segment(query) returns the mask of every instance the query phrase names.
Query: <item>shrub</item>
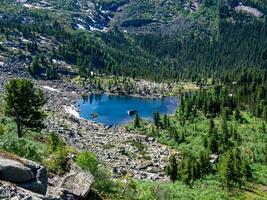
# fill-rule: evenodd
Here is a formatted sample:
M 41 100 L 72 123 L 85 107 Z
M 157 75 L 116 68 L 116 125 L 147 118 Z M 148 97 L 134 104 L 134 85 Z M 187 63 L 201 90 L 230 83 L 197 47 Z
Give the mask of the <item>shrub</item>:
M 54 174 L 60 175 L 69 170 L 69 155 L 72 154 L 76 154 L 76 150 L 70 147 L 66 146 L 59 148 L 49 156 L 49 157 L 45 162 L 45 164 L 49 172 L 56 173 Z
M 95 180 L 95 181 L 93 185 L 93 188 L 98 191 L 111 194 L 112 193 L 117 189 L 117 185 L 111 178 L 110 172 L 103 168 L 101 168 L 94 174 Z
M 51 133 L 48 138 L 48 140 L 47 149 L 49 153 L 55 152 L 57 149 L 62 148 L 65 144 L 63 140 L 56 134 L 55 133 Z
M 77 165 L 81 167 L 81 168 L 85 170 L 89 170 L 93 175 L 97 175 L 96 174 L 98 170 L 98 166 L 99 164 L 95 154 L 94 154 L 90 152 L 86 151 L 87 152 L 82 152 L 78 154 L 76 161 Z
M 4 134 L 2 138 L 2 141 L 0 145 L 0 148 L 4 149 L 4 150 L 15 154 L 22 157 L 36 161 L 41 162 L 43 153 L 41 149 L 38 149 L 36 144 L 32 141 L 31 141 L 24 139 L 19 139 L 15 134 L 9 133 L 11 134 Z
M 116 184 L 111 180 L 110 176 L 109 171 L 108 171 L 102 167 L 100 167 L 100 164 L 95 154 L 91 152 L 86 151 L 78 154 L 76 160 L 77 165 L 83 169 L 84 170 L 89 170 L 95 178 L 95 181 L 93 185 L 94 190 L 95 190 L 102 193 L 110 194 L 114 192 L 116 187 Z

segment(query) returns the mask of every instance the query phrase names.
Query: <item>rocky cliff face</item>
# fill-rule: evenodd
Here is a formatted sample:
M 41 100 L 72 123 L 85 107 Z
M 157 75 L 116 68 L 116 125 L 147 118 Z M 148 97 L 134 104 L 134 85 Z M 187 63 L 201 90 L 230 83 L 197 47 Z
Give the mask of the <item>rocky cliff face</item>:
M 194 0 L 180 0 L 182 1 L 170 0 L 167 1 L 163 0 L 158 1 L 154 0 L 149 1 L 139 0 L 92 0 L 88 1 L 78 0 L 67 0 L 62 3 L 62 1 L 40 0 L 17 0 L 16 2 L 27 8 L 34 9 L 38 9 L 61 12 L 70 16 L 72 28 L 76 30 L 85 30 L 93 32 L 106 32 L 111 29 L 116 27 L 125 32 L 138 33 L 154 33 L 167 34 L 184 31 L 193 30 L 195 26 L 203 26 L 207 28 L 212 26 L 216 20 L 216 10 L 219 1 L 213 0 L 208 1 Z M 264 7 L 260 6 L 256 7 L 252 7 L 254 2 L 246 1 L 246 5 L 242 4 L 242 0 L 233 3 L 227 0 L 225 2 L 225 9 L 230 9 L 234 17 L 239 11 L 244 11 L 258 17 L 264 16 Z M 15 1 L 9 0 L 10 2 Z

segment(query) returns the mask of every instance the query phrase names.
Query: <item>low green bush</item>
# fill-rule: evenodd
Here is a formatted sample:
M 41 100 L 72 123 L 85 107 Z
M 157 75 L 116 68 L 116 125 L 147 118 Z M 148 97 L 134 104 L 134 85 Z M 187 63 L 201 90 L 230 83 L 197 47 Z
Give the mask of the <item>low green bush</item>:
M 62 146 L 64 147 L 59 148 L 49 156 L 49 158 L 45 160 L 45 166 L 47 167 L 48 171 L 58 175 L 64 174 L 67 171 L 69 171 L 69 155 L 72 154 L 76 154 L 76 150 L 73 148 L 66 146 Z
M 50 153 L 54 152 L 58 149 L 64 147 L 65 145 L 64 141 L 56 134 L 55 133 L 51 133 L 48 137 L 47 149 L 48 153 Z
M 1 139 L 0 148 L 4 150 L 15 154 L 22 157 L 39 162 L 42 162 L 44 152 L 41 146 L 36 144 L 34 141 L 32 141 L 22 138 L 22 139 L 17 137 L 17 135 L 12 133 L 8 133 L 10 134 L 5 134 L 1 136 Z
M 117 184 L 111 179 L 111 174 L 105 169 L 101 166 L 99 161 L 98 161 L 96 156 L 94 153 L 87 151 L 78 154 L 76 160 L 76 164 L 84 170 L 87 170 L 91 172 L 94 177 L 95 182 L 94 180 L 93 189 L 96 191 L 105 195 L 108 194 L 110 195 L 114 193 L 117 188 Z
M 77 165 L 81 167 L 81 168 L 85 170 L 89 170 L 93 175 L 97 175 L 96 174 L 98 171 L 99 162 L 98 161 L 95 154 L 94 154 L 90 152 L 86 151 L 87 152 L 82 152 L 77 155 L 76 161 Z

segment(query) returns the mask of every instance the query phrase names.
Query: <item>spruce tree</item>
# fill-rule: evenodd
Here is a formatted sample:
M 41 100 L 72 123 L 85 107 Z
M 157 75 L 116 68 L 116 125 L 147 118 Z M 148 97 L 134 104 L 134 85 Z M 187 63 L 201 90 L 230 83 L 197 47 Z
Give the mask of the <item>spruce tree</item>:
M 229 151 L 227 151 L 221 159 L 219 167 L 219 171 L 220 177 L 223 187 L 227 188 L 229 190 L 233 187 L 233 183 L 232 179 L 234 170 L 234 165 L 233 161 L 234 159 L 232 153 Z

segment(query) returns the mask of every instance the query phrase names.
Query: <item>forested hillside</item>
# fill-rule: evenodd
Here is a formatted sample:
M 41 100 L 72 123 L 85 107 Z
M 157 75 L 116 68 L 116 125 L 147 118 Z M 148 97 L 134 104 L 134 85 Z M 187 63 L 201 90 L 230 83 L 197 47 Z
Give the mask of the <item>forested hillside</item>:
M 72 65 L 85 75 L 92 69 L 110 74 L 134 76 L 141 76 L 157 80 L 179 78 L 193 78 L 205 71 L 211 72 L 216 70 L 232 69 L 238 67 L 250 67 L 265 68 L 267 56 L 267 26 L 265 14 L 265 5 L 260 1 L 245 1 L 241 2 L 233 1 L 226 2 L 211 0 L 206 0 L 199 4 L 198 10 L 188 11 L 178 3 L 165 5 L 164 1 L 155 1 L 155 5 L 146 4 L 142 9 L 155 7 L 159 16 L 152 15 L 153 11 L 137 9 L 135 5 L 140 6 L 150 1 L 135 2 L 118 1 L 98 1 L 95 5 L 90 7 L 94 13 L 91 18 L 95 21 L 98 13 L 97 7 L 110 9 L 107 15 L 112 20 L 103 22 L 109 27 L 105 32 L 88 29 L 85 27 L 75 30 L 82 25 L 76 21 L 84 21 L 84 16 L 89 14 L 82 5 L 85 2 L 79 1 L 80 8 L 77 12 L 73 12 L 74 1 L 70 1 L 66 4 L 59 1 L 47 2 L 50 8 L 40 6 L 37 1 L 28 1 L 27 6 L 7 1 L 1 7 L 1 50 L 5 56 L 11 54 L 24 59 L 30 64 L 34 57 L 42 57 L 47 60 L 41 68 L 55 68 L 50 61 L 54 59 L 64 61 Z M 159 26 L 164 26 L 164 32 L 160 31 L 153 31 L 161 29 L 150 29 L 147 22 L 131 22 L 145 31 L 125 30 L 123 24 L 127 24 L 131 27 L 129 20 L 120 24 L 119 19 L 125 11 L 128 15 L 127 19 L 131 18 L 130 14 L 138 18 L 131 10 L 138 11 L 138 15 L 146 16 L 146 20 L 156 20 Z M 36 40 L 36 35 L 47 37 L 53 42 L 46 48 Z M 259 15 L 242 10 L 236 10 L 237 6 L 243 4 L 250 8 L 258 9 Z M 173 16 L 179 17 L 178 21 L 169 26 L 164 25 L 172 20 Z M 24 40 L 23 44 L 18 44 L 17 34 Z M 121 5 L 123 11 L 119 12 L 117 4 Z M 72 8 L 63 7 L 68 5 Z M 185 1 L 182 5 L 187 5 Z M 164 16 L 168 13 L 168 17 Z

